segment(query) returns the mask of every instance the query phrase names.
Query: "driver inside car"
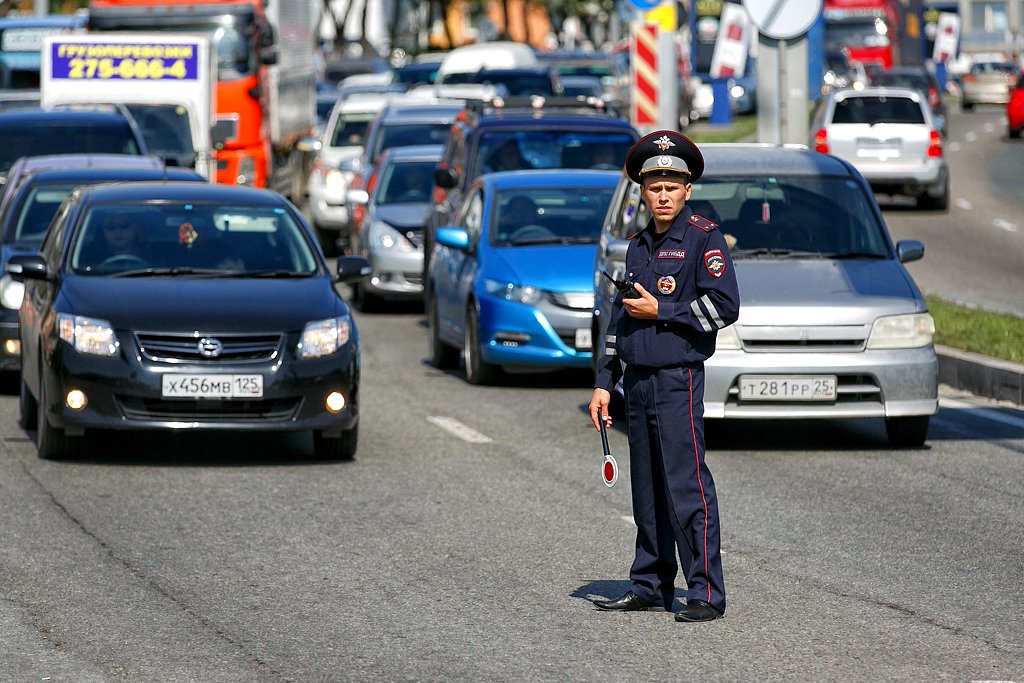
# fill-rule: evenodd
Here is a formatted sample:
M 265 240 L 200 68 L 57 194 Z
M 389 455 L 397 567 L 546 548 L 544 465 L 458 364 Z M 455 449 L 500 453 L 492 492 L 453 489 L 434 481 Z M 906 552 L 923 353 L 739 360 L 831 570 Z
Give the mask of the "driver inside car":
M 91 265 L 91 269 L 106 270 L 125 270 L 146 267 L 152 264 L 152 255 L 146 235 L 133 216 L 122 213 L 108 213 L 103 218 L 99 233 L 89 246 L 83 256 L 83 261 Z

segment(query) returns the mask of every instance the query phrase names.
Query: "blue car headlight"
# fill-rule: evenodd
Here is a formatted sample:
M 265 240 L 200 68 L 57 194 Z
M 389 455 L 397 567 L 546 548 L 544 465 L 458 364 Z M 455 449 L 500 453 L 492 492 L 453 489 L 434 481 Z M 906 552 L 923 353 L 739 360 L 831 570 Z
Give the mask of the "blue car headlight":
M 488 294 L 507 300 L 532 305 L 537 303 L 543 298 L 545 291 L 531 286 L 519 285 L 512 283 L 488 279 L 485 282 L 485 287 Z

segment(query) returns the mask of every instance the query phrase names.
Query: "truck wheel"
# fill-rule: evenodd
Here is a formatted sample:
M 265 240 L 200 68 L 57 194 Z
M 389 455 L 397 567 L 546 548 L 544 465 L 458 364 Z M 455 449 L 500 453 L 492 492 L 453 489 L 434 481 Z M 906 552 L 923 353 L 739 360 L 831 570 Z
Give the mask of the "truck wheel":
M 961 106 L 962 111 L 972 111 L 974 108 L 974 103 L 962 99 Z
M 326 257 L 338 256 L 338 249 L 336 244 L 338 235 L 337 231 L 327 230 L 316 226 L 315 230 L 323 252 Z
M 318 460 L 333 461 L 350 461 L 354 459 L 356 453 L 358 441 L 358 425 L 350 430 L 343 431 L 340 438 L 326 438 L 321 431 L 314 431 L 313 435 L 314 445 L 314 455 Z
M 930 416 L 915 416 L 911 417 L 885 418 L 885 424 L 886 432 L 891 445 L 895 447 L 920 447 L 924 445 L 927 435 Z
M 1021 137 L 1022 129 L 1023 128 L 1019 128 L 1015 129 L 1009 126 L 1008 131 L 1008 137 L 1012 139 L 1018 139 Z

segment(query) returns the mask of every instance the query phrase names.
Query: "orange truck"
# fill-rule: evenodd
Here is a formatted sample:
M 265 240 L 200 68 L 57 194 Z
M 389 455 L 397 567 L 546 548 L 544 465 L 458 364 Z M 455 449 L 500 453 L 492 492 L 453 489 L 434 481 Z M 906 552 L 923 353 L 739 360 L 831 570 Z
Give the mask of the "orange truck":
M 273 188 L 297 201 L 305 192 L 305 171 L 309 146 L 302 141 L 312 134 L 315 121 L 315 90 L 313 56 L 315 37 L 315 20 L 311 3 L 255 0 L 92 0 L 90 4 L 89 31 L 171 32 L 208 34 L 212 39 L 217 58 L 216 114 L 220 140 L 216 154 L 218 183 Z

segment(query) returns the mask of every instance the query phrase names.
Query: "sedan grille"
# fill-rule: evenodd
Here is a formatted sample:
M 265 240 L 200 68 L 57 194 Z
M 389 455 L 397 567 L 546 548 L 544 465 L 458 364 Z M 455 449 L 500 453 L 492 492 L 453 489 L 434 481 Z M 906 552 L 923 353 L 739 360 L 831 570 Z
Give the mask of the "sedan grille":
M 135 333 L 136 338 L 142 355 L 149 360 L 169 362 L 212 363 L 261 361 L 274 358 L 278 353 L 282 338 L 282 334 L 239 335 L 235 334 L 215 335 Z M 220 349 L 215 357 L 203 352 L 200 347 L 200 340 L 212 340 L 220 343 Z
M 302 398 L 263 400 L 169 400 L 128 397 L 115 397 L 121 412 L 127 419 L 150 421 L 226 422 L 278 422 L 290 420 L 295 416 L 302 402 Z

